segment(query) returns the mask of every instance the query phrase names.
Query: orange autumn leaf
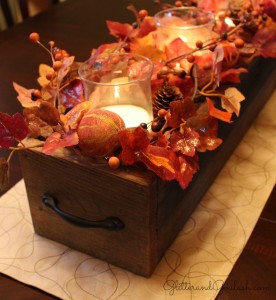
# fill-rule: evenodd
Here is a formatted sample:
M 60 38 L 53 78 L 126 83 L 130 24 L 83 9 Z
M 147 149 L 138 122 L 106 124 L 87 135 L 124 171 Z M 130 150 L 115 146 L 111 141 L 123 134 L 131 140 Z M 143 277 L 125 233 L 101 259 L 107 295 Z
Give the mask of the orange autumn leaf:
M 80 121 L 85 113 L 92 108 L 92 104 L 93 105 L 91 101 L 86 101 L 82 102 L 73 107 L 68 113 L 64 115 L 60 115 L 60 118 L 65 127 L 69 129 L 69 130 L 73 130 L 77 128 Z
M 143 162 L 146 166 L 158 175 L 161 179 L 166 180 L 171 180 L 175 179 L 177 175 L 175 163 L 176 161 L 176 156 L 174 152 L 169 150 L 167 150 L 161 147 L 149 145 L 147 148 L 139 152 L 139 160 Z
M 169 159 L 165 157 L 153 155 L 149 153 L 142 152 L 145 157 L 155 165 L 155 166 L 160 167 L 166 168 L 169 172 L 174 173 L 175 173 L 175 171 L 171 165 Z
M 211 99 L 207 98 L 206 99 L 208 105 L 209 115 L 220 120 L 228 123 L 232 123 L 231 119 L 232 115 L 231 113 L 220 110 L 215 107 Z

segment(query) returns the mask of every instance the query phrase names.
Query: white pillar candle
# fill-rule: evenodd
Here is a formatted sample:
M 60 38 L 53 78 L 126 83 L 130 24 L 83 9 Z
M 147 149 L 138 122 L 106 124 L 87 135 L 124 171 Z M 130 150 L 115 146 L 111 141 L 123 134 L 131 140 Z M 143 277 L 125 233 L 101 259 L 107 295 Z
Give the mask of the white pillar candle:
M 102 107 L 102 108 L 113 112 L 117 114 L 124 120 L 126 127 L 127 128 L 136 127 L 140 125 L 142 123 L 147 123 L 151 121 L 151 117 L 147 110 L 141 107 L 133 105 L 110 105 L 112 106 L 108 106 Z

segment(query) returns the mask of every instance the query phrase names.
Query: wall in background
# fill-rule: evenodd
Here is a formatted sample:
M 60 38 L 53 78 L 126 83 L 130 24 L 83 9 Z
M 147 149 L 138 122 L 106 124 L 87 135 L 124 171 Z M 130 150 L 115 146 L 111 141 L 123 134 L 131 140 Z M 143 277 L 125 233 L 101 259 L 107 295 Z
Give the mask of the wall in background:
M 33 16 L 42 11 L 46 9 L 51 5 L 52 1 L 50 0 L 26 0 L 28 3 L 28 7 L 30 15 L 31 16 Z M 10 6 L 13 17 L 14 22 L 17 23 L 22 22 L 22 18 L 19 6 L 17 0 L 9 0 L 9 6 Z M 5 30 L 7 27 L 3 13 L 1 7 L 0 8 L 0 30 Z M 58 0 L 62 2 L 67 0 Z

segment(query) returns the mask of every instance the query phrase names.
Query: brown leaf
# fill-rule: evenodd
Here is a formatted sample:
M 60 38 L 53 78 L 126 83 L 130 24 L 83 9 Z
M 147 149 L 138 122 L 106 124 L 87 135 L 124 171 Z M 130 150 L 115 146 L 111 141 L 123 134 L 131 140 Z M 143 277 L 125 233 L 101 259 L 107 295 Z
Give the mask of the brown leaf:
M 46 101 L 42 101 L 39 107 L 39 117 L 48 124 L 52 126 L 53 126 L 57 125 L 60 121 L 60 115 L 57 109 L 50 103 Z
M 1 191 L 5 190 L 8 186 L 9 180 L 9 165 L 6 159 L 2 157 L 0 157 L 0 189 Z
M 238 116 L 239 116 L 240 108 L 240 102 L 244 100 L 245 98 L 243 94 L 238 90 L 234 87 L 230 87 L 225 90 L 225 98 L 222 98 L 222 108 L 226 109 L 227 111 L 231 113 L 233 112 Z
M 39 106 L 40 102 L 40 100 L 33 101 L 31 97 L 31 92 L 32 94 L 33 89 L 27 89 L 14 82 L 13 81 L 13 86 L 15 90 L 18 94 L 18 96 L 17 98 L 23 107 L 30 107 Z

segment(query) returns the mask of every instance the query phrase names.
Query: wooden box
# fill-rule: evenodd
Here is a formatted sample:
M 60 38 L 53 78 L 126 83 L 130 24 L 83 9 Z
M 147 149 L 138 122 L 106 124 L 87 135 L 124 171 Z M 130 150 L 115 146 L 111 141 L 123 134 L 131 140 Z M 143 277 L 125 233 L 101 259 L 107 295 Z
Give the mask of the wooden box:
M 248 99 L 244 105 L 240 117 L 231 125 L 221 126 L 220 136 L 224 139 L 224 143 L 215 151 L 202 154 L 200 158 L 200 169 L 187 189 L 183 191 L 176 182 L 163 182 L 151 172 L 134 168 L 123 168 L 114 171 L 105 165 L 94 164 L 93 161 L 77 159 L 72 160 L 48 156 L 30 150 L 22 151 L 20 156 L 22 169 L 27 191 L 34 228 L 36 233 L 64 244 L 140 275 L 149 277 L 152 273 L 165 252 L 177 235 L 246 131 L 268 98 L 275 87 L 275 61 L 259 59 L 251 66 L 250 75 L 244 78 L 240 89 Z M 266 79 L 268 74 L 272 80 Z M 57 207 L 53 210 L 55 203 Z

